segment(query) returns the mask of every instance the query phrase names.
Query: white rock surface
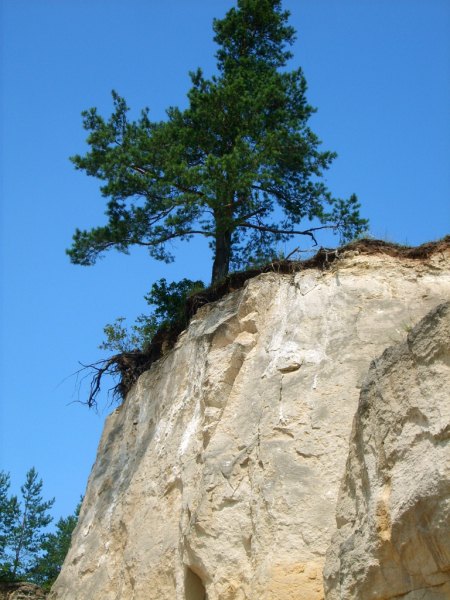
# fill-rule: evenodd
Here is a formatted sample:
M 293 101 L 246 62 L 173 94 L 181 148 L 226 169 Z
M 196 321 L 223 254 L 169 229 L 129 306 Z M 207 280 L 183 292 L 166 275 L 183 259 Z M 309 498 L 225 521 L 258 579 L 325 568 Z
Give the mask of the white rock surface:
M 348 440 L 362 382 L 370 364 L 387 346 L 405 339 L 407 331 L 431 309 L 450 297 L 449 250 L 422 261 L 378 255 L 357 255 L 338 261 L 328 271 L 310 270 L 291 275 L 265 274 L 248 281 L 245 287 L 200 310 L 173 349 L 142 375 L 122 406 L 107 419 L 69 555 L 51 594 L 52 600 L 315 600 L 323 598 L 322 572 L 325 554 L 335 527 L 335 506 L 348 452 Z
M 338 531 L 328 552 L 324 573 L 328 600 L 384 600 L 398 598 L 409 600 L 449 600 L 450 593 L 450 302 L 434 310 L 408 334 L 407 342 L 390 348 L 373 363 L 363 389 L 354 422 L 346 471 L 337 510 Z

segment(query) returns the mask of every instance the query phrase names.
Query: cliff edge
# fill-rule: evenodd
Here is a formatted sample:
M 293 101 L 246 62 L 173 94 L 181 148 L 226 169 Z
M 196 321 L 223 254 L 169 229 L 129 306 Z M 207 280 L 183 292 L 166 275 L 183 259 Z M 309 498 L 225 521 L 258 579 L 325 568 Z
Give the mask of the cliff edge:
M 108 416 L 69 553 L 49 598 L 53 600 L 269 600 L 318 600 L 324 598 L 322 575 L 325 556 L 335 529 L 336 504 L 349 450 L 349 439 L 361 389 L 370 364 L 390 345 L 403 342 L 408 332 L 430 311 L 450 297 L 450 249 L 447 243 L 422 258 L 350 251 L 328 266 L 288 274 L 266 273 L 246 281 L 244 287 L 199 310 L 174 347 L 137 380 L 123 404 Z

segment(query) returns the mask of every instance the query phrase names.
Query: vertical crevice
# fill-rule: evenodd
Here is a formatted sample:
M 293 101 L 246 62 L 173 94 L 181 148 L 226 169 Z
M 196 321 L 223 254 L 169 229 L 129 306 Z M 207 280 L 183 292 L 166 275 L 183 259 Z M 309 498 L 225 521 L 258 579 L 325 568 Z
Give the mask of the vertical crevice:
M 206 590 L 200 577 L 195 573 L 188 567 L 186 567 L 185 578 L 185 600 L 207 600 Z

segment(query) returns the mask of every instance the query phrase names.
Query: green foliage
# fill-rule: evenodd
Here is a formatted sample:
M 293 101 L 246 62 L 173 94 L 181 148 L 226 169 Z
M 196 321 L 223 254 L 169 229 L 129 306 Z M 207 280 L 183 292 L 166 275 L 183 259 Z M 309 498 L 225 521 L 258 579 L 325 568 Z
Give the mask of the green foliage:
M 21 579 L 28 579 L 34 563 L 48 535 L 45 531 L 52 519 L 48 512 L 53 505 L 54 500 L 44 501 L 42 497 L 42 482 L 35 469 L 31 468 L 26 475 L 25 483 L 21 488 L 21 501 L 15 496 L 8 497 L 9 483 L 9 475 L 2 473 L 0 478 L 1 490 L 1 510 L 2 516 L 0 517 L 2 542 L 0 558 L 0 571 L 2 579 L 12 580 Z
M 71 536 L 77 522 L 81 503 L 77 507 L 73 515 L 58 520 L 54 534 L 45 531 L 53 518 L 48 513 L 55 500 L 44 501 L 42 497 L 42 481 L 33 467 L 28 471 L 25 482 L 21 489 L 21 500 L 14 495 L 9 495 L 10 475 L 0 471 L 0 581 L 32 581 L 48 591 L 58 575 L 70 545 Z
M 166 242 L 175 239 L 188 240 L 194 235 L 203 235 L 209 240 L 214 256 L 212 282 L 217 281 L 227 274 L 230 267 L 239 268 L 247 264 L 249 256 L 271 256 L 277 243 L 305 234 L 315 241 L 316 230 L 328 228 L 339 234 L 342 240 L 352 239 L 367 228 L 367 221 L 359 217 L 359 204 L 354 194 L 347 200 L 333 198 L 321 179 L 336 155 L 332 152 L 319 150 L 321 142 L 307 124 L 315 110 L 306 100 L 307 83 L 301 69 L 286 71 L 295 32 L 288 22 L 289 13 L 282 10 L 281 0 L 237 0 L 237 6 L 213 23 L 217 52 L 217 75 L 207 80 L 200 69 L 190 73 L 192 86 L 188 93 L 188 107 L 184 110 L 174 107 L 168 108 L 166 121 L 150 121 L 148 109 L 144 109 L 138 121 L 129 121 L 126 101 L 113 91 L 113 114 L 106 120 L 93 107 L 83 113 L 83 126 L 89 133 L 87 140 L 90 150 L 84 155 L 71 157 L 75 167 L 102 181 L 101 192 L 107 200 L 107 224 L 87 231 L 76 230 L 72 247 L 67 251 L 73 263 L 84 265 L 94 264 L 98 257 L 111 248 L 127 253 L 133 245 L 145 246 L 154 258 L 170 262 L 174 258 Z
M 20 517 L 20 507 L 16 496 L 9 496 L 10 480 L 10 475 L 2 471 L 0 474 L 0 580 L 10 579 L 12 571 L 12 557 L 8 552 L 12 539 L 12 533 L 14 526 L 18 521 Z
M 39 585 L 45 590 L 49 590 L 53 584 L 60 572 L 71 543 L 72 534 L 78 521 L 81 504 L 81 500 L 74 513 L 65 518 L 60 518 L 56 524 L 56 531 L 49 534 L 42 544 L 41 549 L 43 553 L 37 560 L 32 570 L 31 578 L 33 582 Z
M 137 349 L 143 349 L 148 345 L 158 329 L 157 322 L 153 315 L 150 316 L 140 315 L 131 327 L 127 328 L 125 324 L 125 317 L 119 317 L 111 324 L 107 324 L 104 328 L 104 333 L 107 339 L 101 343 L 99 349 L 106 350 L 115 353 L 124 353 L 131 352 Z
M 154 314 L 159 324 L 172 325 L 180 322 L 185 324 L 186 320 L 185 313 L 185 305 L 187 297 L 193 294 L 204 289 L 204 283 L 199 280 L 193 281 L 185 278 L 178 282 L 167 283 L 166 279 L 162 278 L 157 282 L 153 284 L 150 293 L 144 297 L 148 304 L 155 306 Z
M 100 345 L 101 349 L 119 353 L 130 352 L 137 349 L 145 350 L 158 330 L 164 327 L 169 327 L 175 325 L 186 326 L 187 322 L 185 311 L 186 300 L 192 294 L 205 288 L 202 281 L 193 281 L 186 278 L 178 282 L 169 283 L 163 278 L 153 284 L 149 293 L 144 297 L 148 304 L 155 307 L 151 315 L 140 315 L 129 330 L 124 326 L 125 318 L 120 316 L 113 324 L 106 325 L 104 329 L 106 340 Z

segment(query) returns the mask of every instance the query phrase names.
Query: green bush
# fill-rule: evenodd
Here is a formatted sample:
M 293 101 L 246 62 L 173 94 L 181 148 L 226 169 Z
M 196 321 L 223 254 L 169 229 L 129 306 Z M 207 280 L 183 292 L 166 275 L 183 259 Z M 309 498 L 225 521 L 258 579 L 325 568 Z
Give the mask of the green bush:
M 167 283 L 167 279 L 163 278 L 153 284 L 150 291 L 144 298 L 149 305 L 155 307 L 150 315 L 139 315 L 134 324 L 128 329 L 125 324 L 126 319 L 122 317 L 117 318 L 113 324 L 107 324 L 104 329 L 106 340 L 100 345 L 100 349 L 120 353 L 131 352 L 137 350 L 144 350 L 148 347 L 157 331 L 163 328 L 168 328 L 176 325 L 183 327 L 187 325 L 187 320 L 185 308 L 187 297 L 205 288 L 203 281 L 193 281 L 185 278 L 178 282 Z

